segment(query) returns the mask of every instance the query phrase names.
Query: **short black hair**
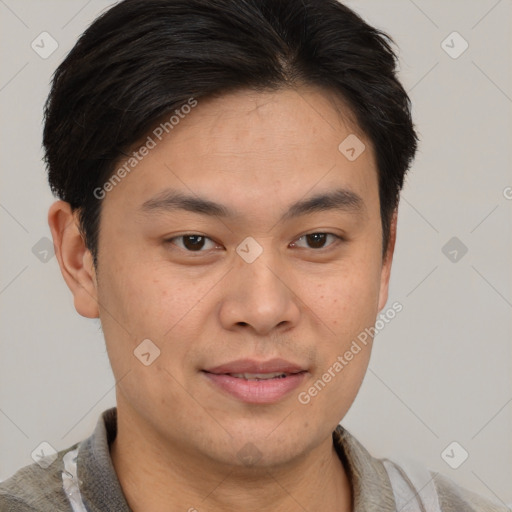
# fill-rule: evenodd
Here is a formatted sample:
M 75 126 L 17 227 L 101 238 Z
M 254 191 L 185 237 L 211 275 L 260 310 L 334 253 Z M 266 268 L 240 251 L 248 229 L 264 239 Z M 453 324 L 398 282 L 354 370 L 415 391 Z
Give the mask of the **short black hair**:
M 305 85 L 319 86 L 335 93 L 349 107 L 359 126 L 374 147 L 378 173 L 383 256 L 388 246 L 393 210 L 397 207 L 405 175 L 415 155 L 418 140 L 411 117 L 410 99 L 397 77 L 397 58 L 388 35 L 366 23 L 361 17 L 336 0 L 125 0 L 113 6 L 94 21 L 81 36 L 54 74 L 50 93 L 45 105 L 43 141 L 50 186 L 53 192 L 78 212 L 81 233 L 96 265 L 101 201 L 94 192 L 112 176 L 116 164 L 161 118 L 189 101 L 243 89 L 262 91 Z

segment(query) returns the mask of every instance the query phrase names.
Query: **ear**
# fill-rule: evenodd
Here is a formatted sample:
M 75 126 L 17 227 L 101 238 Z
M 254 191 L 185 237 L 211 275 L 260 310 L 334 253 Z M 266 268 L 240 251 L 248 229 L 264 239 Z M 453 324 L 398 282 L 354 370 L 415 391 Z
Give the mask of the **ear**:
M 73 213 L 69 203 L 62 201 L 57 201 L 49 208 L 48 222 L 52 235 L 57 259 L 63 276 L 74 297 L 74 306 L 79 314 L 88 318 L 99 318 L 99 312 L 97 298 L 97 284 L 92 255 L 86 247 L 79 229 L 78 212 Z
M 379 313 L 383 309 L 387 302 L 388 298 L 389 284 L 392 262 L 395 247 L 397 223 L 398 207 L 393 212 L 390 228 L 390 236 L 387 250 L 384 256 L 382 266 L 378 309 Z

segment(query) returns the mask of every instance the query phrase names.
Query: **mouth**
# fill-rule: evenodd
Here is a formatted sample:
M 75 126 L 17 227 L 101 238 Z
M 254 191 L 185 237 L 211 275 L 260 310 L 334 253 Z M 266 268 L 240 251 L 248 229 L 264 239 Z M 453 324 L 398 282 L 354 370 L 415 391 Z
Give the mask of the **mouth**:
M 243 402 L 257 404 L 266 404 L 275 403 L 283 399 L 303 381 L 308 371 L 300 366 L 281 359 L 275 359 L 263 362 L 245 359 L 236 361 L 202 371 L 208 381 L 218 391 Z

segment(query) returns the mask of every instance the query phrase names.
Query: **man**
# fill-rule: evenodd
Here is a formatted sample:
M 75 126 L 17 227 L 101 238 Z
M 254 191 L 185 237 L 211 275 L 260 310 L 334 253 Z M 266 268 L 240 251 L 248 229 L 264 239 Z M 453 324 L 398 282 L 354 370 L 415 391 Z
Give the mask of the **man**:
M 100 318 L 116 383 L 117 407 L 104 412 L 92 437 L 63 451 L 47 469 L 35 464 L 22 469 L 0 485 L 1 511 L 271 511 L 393 511 L 397 510 L 506 511 L 438 474 L 422 473 L 374 458 L 339 424 L 354 401 L 367 369 L 372 345 L 372 327 L 386 304 L 395 241 L 399 195 L 417 144 L 407 96 L 395 75 L 395 56 L 386 37 L 335 0 L 125 0 L 106 12 L 90 26 L 58 69 L 46 107 L 44 137 L 50 185 L 60 199 L 51 206 L 48 218 L 62 274 L 73 294 L 76 311 L 87 318 Z

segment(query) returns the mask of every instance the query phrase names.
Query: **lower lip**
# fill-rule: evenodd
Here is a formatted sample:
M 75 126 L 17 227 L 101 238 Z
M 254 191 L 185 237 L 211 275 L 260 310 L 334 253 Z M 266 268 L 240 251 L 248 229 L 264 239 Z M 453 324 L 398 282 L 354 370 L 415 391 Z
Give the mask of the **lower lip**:
M 276 378 L 264 380 L 248 380 L 224 374 L 215 374 L 207 372 L 203 372 L 211 382 L 232 396 L 246 403 L 263 404 L 268 404 L 277 402 L 299 386 L 305 377 L 306 372 L 302 372 L 288 375 L 283 378 Z

